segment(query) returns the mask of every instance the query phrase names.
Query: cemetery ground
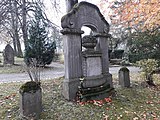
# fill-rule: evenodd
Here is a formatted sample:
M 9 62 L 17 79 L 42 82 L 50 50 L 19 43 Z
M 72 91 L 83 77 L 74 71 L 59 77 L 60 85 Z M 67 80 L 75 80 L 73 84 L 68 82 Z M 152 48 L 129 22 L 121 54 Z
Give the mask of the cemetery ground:
M 121 88 L 117 86 L 118 81 L 117 80 L 117 76 L 115 73 L 113 76 L 113 81 L 115 88 L 116 93 L 115 96 L 108 100 L 104 101 L 95 101 L 92 103 L 80 103 L 72 102 L 65 100 L 61 93 L 62 93 L 62 86 L 63 77 L 57 79 L 42 81 L 43 98 L 43 111 L 40 117 L 41 120 L 119 120 L 159 120 L 160 118 L 160 80 L 157 79 L 157 76 L 155 76 L 157 88 L 143 88 L 140 84 L 143 80 L 139 73 L 132 73 L 131 76 L 131 82 L 132 88 Z M 20 120 L 19 113 L 20 112 L 19 107 L 19 89 L 23 82 L 16 82 L 12 83 L 1 83 L 0 86 L 0 120 Z
M 15 65 L 13 66 L 5 66 L 4 68 L 3 63 L 3 56 L 1 52 L 0 55 L 0 73 L 21 73 L 25 72 L 23 60 L 23 58 L 19 58 L 15 57 Z
M 0 54 L 0 74 L 4 74 L 2 73 L 6 74 L 9 73 L 7 74 L 14 73 L 22 73 L 26 72 L 26 65 L 24 63 L 24 59 L 22 58 L 15 57 L 15 61 L 14 65 L 8 65 L 4 66 L 3 63 L 3 56 L 1 52 Z M 42 70 L 52 70 L 56 68 L 46 66 L 45 69 Z
M 118 85 L 118 78 L 117 74 L 113 74 L 113 82 L 115 89 L 116 93 L 114 97 L 101 101 L 92 101 L 92 103 L 81 103 L 66 101 L 62 95 L 62 85 L 63 77 L 55 79 L 47 80 L 42 80 L 41 86 L 42 84 L 43 97 L 42 95 L 43 103 L 43 109 L 42 113 L 40 117 L 41 120 L 119 120 L 117 119 L 124 120 L 160 120 L 160 84 L 159 75 L 155 75 L 155 83 L 157 84 L 157 88 L 144 88 L 140 83 L 144 80 L 139 72 L 134 73 L 130 73 L 131 81 L 131 88 L 120 88 Z M 21 120 L 20 116 L 19 101 L 19 87 L 25 82 L 15 82 L 11 83 L 0 83 L 0 120 Z M 23 58 L 16 58 L 15 60 L 16 66 L 11 66 L 1 67 L 3 66 L 1 63 L 0 73 L 21 73 L 25 72 L 23 65 Z M 49 67 L 45 69 L 50 69 Z

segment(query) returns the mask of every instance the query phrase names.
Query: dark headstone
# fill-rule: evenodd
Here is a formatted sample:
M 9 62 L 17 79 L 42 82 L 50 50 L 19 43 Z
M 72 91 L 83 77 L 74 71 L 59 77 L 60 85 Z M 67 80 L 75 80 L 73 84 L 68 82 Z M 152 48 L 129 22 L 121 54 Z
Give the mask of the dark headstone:
M 122 67 L 119 71 L 119 85 L 121 85 L 121 87 L 130 87 L 130 82 L 129 69 L 125 67 Z
M 12 47 L 8 44 L 7 44 L 3 52 L 4 64 L 3 62 L 4 65 L 8 64 L 13 65 L 14 63 L 14 51 Z

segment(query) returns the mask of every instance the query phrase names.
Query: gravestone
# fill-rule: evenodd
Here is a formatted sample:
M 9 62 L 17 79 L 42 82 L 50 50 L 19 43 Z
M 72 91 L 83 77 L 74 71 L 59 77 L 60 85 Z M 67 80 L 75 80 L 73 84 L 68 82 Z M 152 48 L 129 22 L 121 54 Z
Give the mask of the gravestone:
M 118 77 L 119 75 L 119 85 L 122 87 L 130 87 L 130 82 L 129 69 L 126 67 L 122 67 L 119 71 L 118 75 L 119 73 Z
M 112 76 L 109 72 L 108 48 L 108 38 L 111 36 L 108 34 L 109 30 L 109 25 L 107 21 L 105 20 L 98 7 L 97 6 L 87 2 L 81 2 L 74 5 L 74 6 L 66 15 L 62 17 L 61 22 L 62 29 L 61 32 L 63 34 L 64 54 L 65 76 L 65 78 L 63 82 L 63 94 L 66 99 L 70 100 L 74 100 L 76 97 L 79 90 L 79 86 L 81 86 L 81 85 L 86 89 L 90 89 L 90 87 L 96 89 L 102 90 L 100 87 L 102 87 L 104 91 L 98 91 L 95 95 L 103 97 L 107 97 L 107 93 L 106 90 L 108 88 L 113 88 L 112 80 Z M 89 41 L 87 41 L 85 45 L 82 40 L 82 35 L 84 32 L 80 29 L 84 26 L 90 27 L 93 32 L 93 36 L 88 36 Z M 88 44 L 92 44 L 92 45 L 88 47 L 86 51 L 82 51 L 82 46 L 84 47 L 90 45 Z M 84 78 L 83 84 L 80 84 L 83 82 L 79 80 Z M 105 88 L 103 88 L 105 85 L 106 89 Z M 101 95 L 98 93 L 102 93 Z
M 42 90 L 40 86 L 35 82 L 32 81 L 28 82 L 21 86 L 20 91 L 19 89 L 20 97 L 20 114 L 21 118 L 34 119 L 39 119 L 40 115 L 40 114 L 42 111 Z
M 42 110 L 42 98 L 41 94 L 42 96 L 41 90 L 37 90 L 36 93 L 26 93 L 28 92 L 21 94 L 20 95 L 20 114 L 23 119 L 23 117 L 30 118 L 37 118 L 35 119 L 39 118 L 39 116 Z
M 3 55 L 4 63 L 2 64 L 7 65 L 5 64 L 13 65 L 14 63 L 14 51 L 12 47 L 8 44 L 7 44 L 3 52 Z

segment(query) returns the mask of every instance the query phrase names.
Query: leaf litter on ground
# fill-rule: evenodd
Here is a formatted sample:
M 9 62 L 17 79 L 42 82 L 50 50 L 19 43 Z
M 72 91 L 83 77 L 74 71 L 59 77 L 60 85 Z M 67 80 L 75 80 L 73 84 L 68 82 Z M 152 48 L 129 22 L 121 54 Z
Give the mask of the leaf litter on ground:
M 104 99 L 102 103 L 102 101 L 91 101 L 86 104 L 81 105 L 81 104 L 74 102 L 68 101 L 63 97 L 62 92 L 62 84 L 63 78 L 56 79 L 52 80 L 42 81 L 43 101 L 43 110 L 40 117 L 40 120 L 119 120 L 139 120 L 143 119 L 150 120 L 159 120 L 160 118 L 160 84 L 155 88 L 144 88 L 139 85 L 140 81 L 136 81 L 138 76 L 136 75 L 132 75 L 134 76 L 131 76 L 132 83 L 132 87 L 130 88 L 125 88 L 115 87 L 116 93 L 115 97 L 109 98 Z M 20 86 L 24 83 L 21 82 L 17 82 L 19 83 L 1 83 L 0 86 L 0 119 L 4 120 L 6 119 L 21 120 L 19 116 L 20 111 L 19 108 L 19 90 Z M 137 84 L 135 86 L 134 83 L 135 83 Z

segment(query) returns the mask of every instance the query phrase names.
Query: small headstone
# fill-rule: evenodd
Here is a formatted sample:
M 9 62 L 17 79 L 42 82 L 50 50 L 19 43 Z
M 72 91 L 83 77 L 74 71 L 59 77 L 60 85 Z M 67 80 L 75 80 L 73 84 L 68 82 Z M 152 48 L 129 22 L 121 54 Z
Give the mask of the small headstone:
M 118 75 L 119 73 L 118 77 L 119 75 L 119 85 L 121 85 L 121 87 L 130 87 L 130 82 L 129 69 L 126 67 L 122 67 L 119 71 Z
M 14 63 L 14 51 L 12 47 L 8 44 L 7 44 L 3 52 L 3 53 L 4 64 L 3 62 L 4 65 L 8 64 L 13 65 Z
M 23 118 L 32 119 L 30 118 L 39 119 L 40 114 L 42 110 L 42 93 L 40 88 L 39 90 L 38 90 L 35 92 L 30 92 L 32 93 L 27 92 L 23 93 L 20 94 L 20 116 Z

